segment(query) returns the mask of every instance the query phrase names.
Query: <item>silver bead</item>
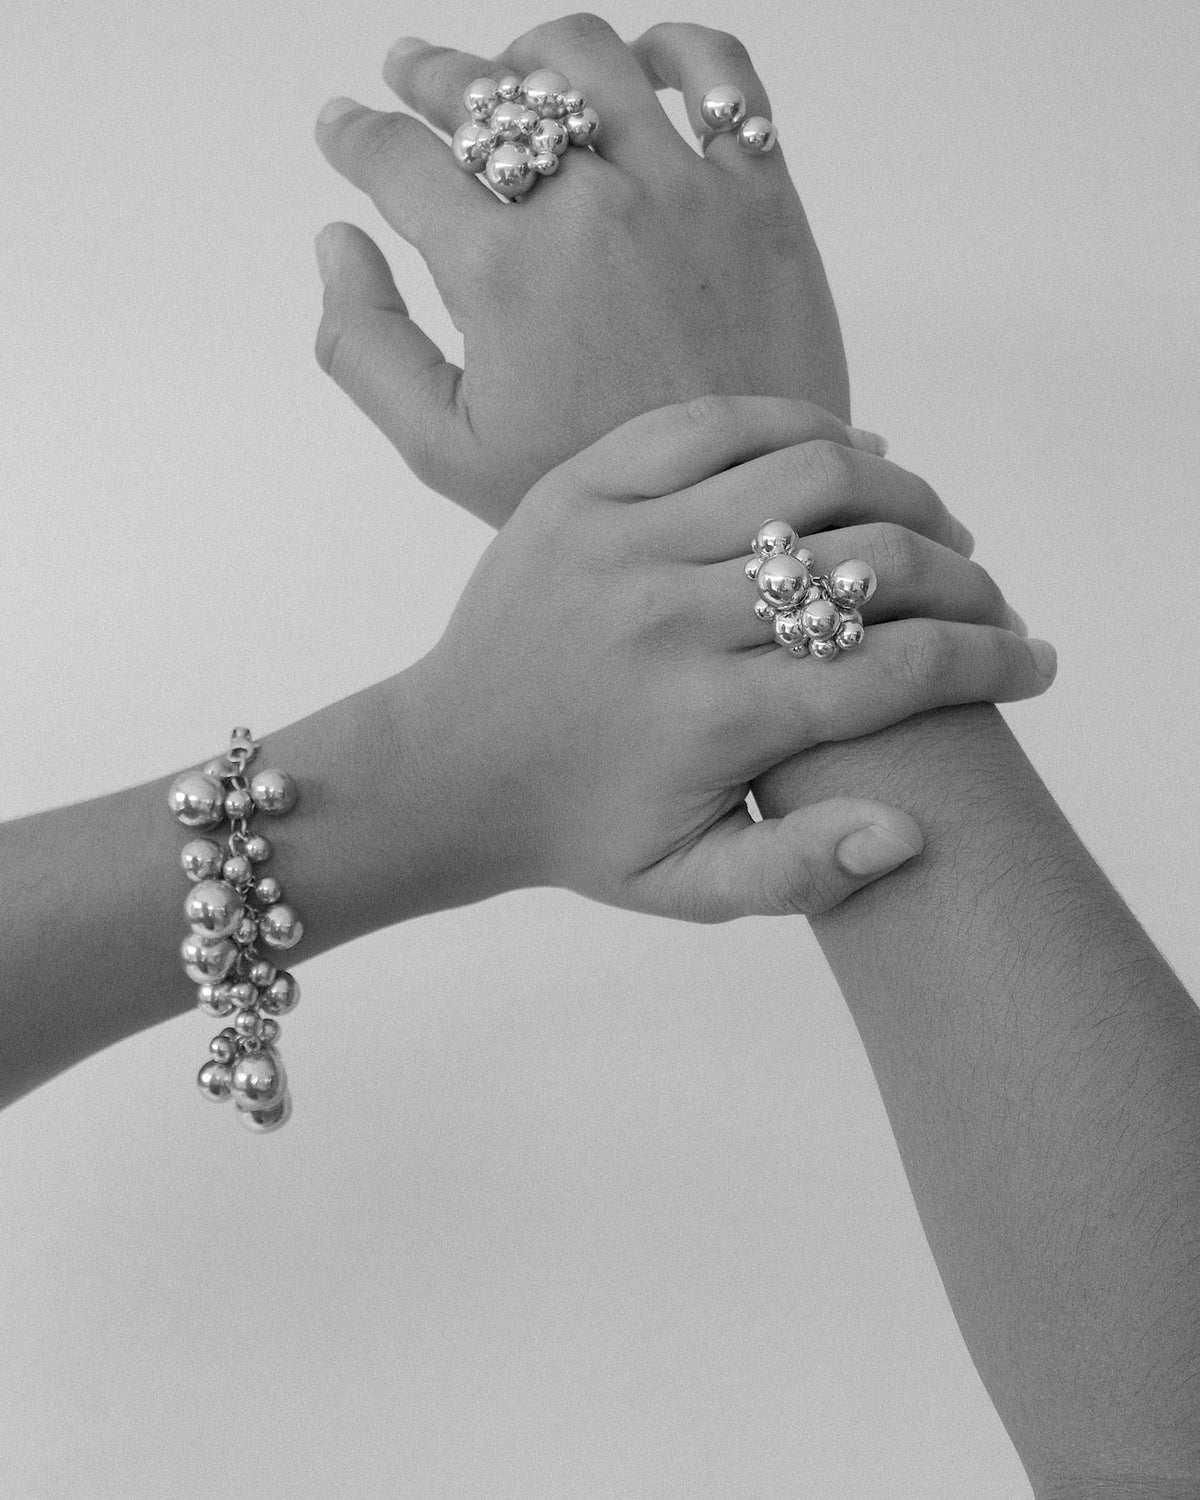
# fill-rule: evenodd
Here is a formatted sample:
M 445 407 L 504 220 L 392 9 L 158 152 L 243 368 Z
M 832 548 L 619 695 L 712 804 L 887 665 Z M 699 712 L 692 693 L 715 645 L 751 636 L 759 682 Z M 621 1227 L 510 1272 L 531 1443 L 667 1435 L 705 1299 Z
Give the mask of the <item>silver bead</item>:
M 237 1011 L 233 1019 L 233 1028 L 239 1037 L 249 1040 L 258 1038 L 262 1019 L 256 1011 L 249 1009 Z
M 260 999 L 260 1008 L 266 1015 L 279 1016 L 289 1014 L 297 1007 L 300 997 L 300 986 L 292 974 L 288 971 L 281 969 Z
M 863 623 L 852 619 L 843 622 L 835 637 L 837 643 L 840 649 L 846 651 L 854 649 L 861 644 L 865 633 Z
M 829 660 L 835 658 L 839 653 L 839 647 L 834 639 L 815 639 L 810 641 L 809 648 L 811 655 L 819 660 Z
M 251 1007 L 257 999 L 257 991 L 255 986 L 247 980 L 240 980 L 228 986 L 229 997 L 235 1009 L 245 1009 Z
M 538 117 L 516 100 L 499 103 L 490 118 L 490 128 L 497 143 L 505 141 L 511 142 L 524 141 L 538 123 Z
M 237 1057 L 239 1052 L 236 1035 L 229 1031 L 223 1031 L 212 1039 L 209 1045 L 209 1051 L 216 1061 L 224 1063 L 232 1063 Z
M 464 105 L 470 115 L 477 121 L 486 119 L 499 101 L 498 84 L 493 78 L 483 77 L 472 81 L 464 91 L 463 99 Z
M 520 91 L 520 80 L 512 75 L 506 75 L 499 80 L 497 87 L 498 98 L 503 102 L 511 102 L 518 98 Z
M 477 174 L 484 169 L 488 154 L 495 144 L 495 134 L 486 120 L 466 122 L 457 128 L 451 142 L 451 150 L 456 164 L 467 173 Z
M 279 1102 L 286 1089 L 286 1076 L 281 1061 L 269 1048 L 242 1056 L 233 1066 L 230 1085 L 235 1101 L 240 1109 L 267 1109 Z
M 270 1109 L 263 1111 L 237 1110 L 237 1118 L 244 1127 L 256 1133 L 268 1133 L 280 1128 L 288 1122 L 292 1113 L 292 1101 L 290 1093 L 286 1091 L 281 1101 Z
M 738 145 L 750 154 L 766 154 L 773 149 L 777 141 L 777 129 L 771 121 L 761 116 L 755 116 L 744 120 L 738 129 L 737 136 Z
M 204 774 L 218 781 L 233 775 L 231 766 L 223 755 L 209 760 L 202 768 Z
M 253 879 L 253 869 L 249 860 L 243 855 L 234 855 L 224 861 L 222 868 L 222 875 L 223 879 L 238 890 L 243 892 Z
M 811 578 L 807 567 L 797 559 L 787 554 L 764 559 L 758 573 L 756 581 L 761 594 L 771 604 L 778 608 L 788 609 L 801 599 L 811 584 Z
M 804 548 L 797 548 L 792 554 L 801 562 L 812 571 L 815 561 L 815 555 L 810 549 Z
M 835 605 L 827 599 L 818 598 L 804 605 L 799 616 L 801 624 L 806 634 L 814 641 L 831 639 L 840 627 L 842 622 L 840 613 Z
M 530 135 L 529 142 L 531 149 L 538 155 L 551 153 L 557 156 L 563 155 L 570 145 L 570 135 L 564 123 L 558 119 L 548 118 L 540 121 Z
M 547 176 L 554 175 L 559 168 L 560 158 L 552 152 L 539 152 L 533 156 L 532 164 L 535 171 L 541 176 Z
M 183 846 L 180 857 L 182 867 L 189 880 L 195 882 L 215 879 L 221 874 L 223 856 L 221 848 L 217 843 L 206 839 L 197 839 L 190 841 Z
M 768 622 L 775 618 L 776 612 L 775 608 L 764 599 L 760 598 L 755 603 L 753 608 L 755 616 L 761 621 Z
M 761 557 L 773 557 L 792 552 L 798 542 L 798 537 L 793 527 L 785 521 L 777 520 L 770 520 L 761 527 L 755 538 L 754 550 Z
M 231 1013 L 235 1006 L 229 992 L 231 987 L 223 982 L 207 982 L 200 985 L 197 992 L 198 1008 L 205 1014 L 214 1018 L 223 1018 Z
M 707 128 L 718 133 L 732 131 L 740 125 L 745 117 L 746 105 L 745 97 L 735 85 L 725 84 L 711 89 L 701 101 L 700 110 L 701 119 Z
M 557 70 L 544 68 L 530 73 L 523 81 L 520 88 L 520 95 L 528 107 L 538 112 L 540 116 L 550 115 L 558 108 L 561 97 L 570 87 L 569 80 Z
M 254 916 L 247 912 L 240 920 L 233 934 L 234 941 L 242 948 L 246 948 L 257 942 L 258 932 L 258 922 Z
M 586 95 L 579 89 L 570 88 L 564 91 L 561 98 L 563 116 L 582 113 L 587 104 Z
M 565 123 L 569 134 L 571 146 L 586 147 L 593 143 L 600 129 L 600 121 L 598 113 L 590 106 L 585 106 L 582 110 L 567 115 Z
M 273 850 L 271 843 L 265 836 L 256 834 L 246 838 L 243 845 L 243 851 L 246 857 L 254 864 L 263 864 L 271 857 Z
M 755 581 L 762 563 L 763 559 L 755 555 L 749 559 L 745 566 L 745 574 L 750 581 Z
M 211 941 L 195 933 L 190 933 L 182 940 L 180 952 L 188 978 L 198 985 L 225 978 L 233 964 L 238 952 L 236 945 L 227 938 Z
M 195 884 L 188 893 L 184 905 L 185 917 L 194 932 L 210 939 L 227 937 L 234 931 L 243 914 L 243 906 L 241 898 L 232 886 L 221 881 L 205 880 Z
M 829 572 L 827 582 L 829 591 L 832 597 L 838 604 L 855 609 L 871 599 L 876 591 L 877 579 L 873 569 L 867 562 L 857 559 L 850 559 L 839 564 Z
M 274 768 L 257 771 L 250 783 L 249 790 L 255 806 L 264 813 L 274 815 L 284 814 L 294 807 L 298 799 L 297 787 L 292 777 L 286 772 Z
M 168 792 L 168 805 L 171 812 L 184 826 L 197 828 L 210 827 L 220 823 L 224 816 L 224 788 L 219 780 L 200 771 L 189 771 L 175 778 Z
M 260 905 L 269 906 L 279 903 L 283 898 L 283 892 L 281 884 L 274 876 L 263 876 L 256 881 L 253 890 L 253 897 Z
M 265 959 L 256 959 L 246 971 L 247 980 L 257 989 L 266 989 L 275 979 L 277 972 L 277 968 Z
M 802 637 L 787 648 L 795 657 L 803 657 L 809 655 L 810 643 L 807 637 Z
M 777 643 L 782 646 L 791 646 L 806 638 L 804 630 L 798 615 L 794 613 L 777 614 L 774 623 L 774 632 Z
M 225 816 L 231 820 L 243 819 L 250 815 L 255 806 L 248 790 L 242 787 L 235 787 L 226 793 L 224 804 Z
M 231 1087 L 231 1069 L 228 1063 L 215 1060 L 204 1063 L 197 1076 L 197 1084 L 203 1096 L 214 1102 L 222 1102 L 230 1097 Z
M 294 908 L 286 904 L 279 904 L 271 907 L 265 912 L 260 920 L 260 934 L 264 943 L 273 948 L 288 949 L 293 947 L 301 940 L 304 930 L 302 920 Z
M 505 142 L 498 146 L 489 157 L 486 167 L 485 175 L 488 182 L 502 197 L 512 200 L 526 194 L 538 180 L 538 175 L 533 166 L 533 154 L 524 144 Z
M 259 1040 L 267 1047 L 277 1041 L 281 1031 L 279 1024 L 274 1018 L 266 1017 L 260 1020 Z

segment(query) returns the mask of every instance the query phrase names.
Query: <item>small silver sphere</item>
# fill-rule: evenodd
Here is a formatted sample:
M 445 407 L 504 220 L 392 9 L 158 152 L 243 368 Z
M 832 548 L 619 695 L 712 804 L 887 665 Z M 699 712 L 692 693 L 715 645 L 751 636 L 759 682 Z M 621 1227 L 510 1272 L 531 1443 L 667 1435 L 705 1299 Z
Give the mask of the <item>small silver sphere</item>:
M 760 598 L 755 603 L 753 608 L 755 616 L 761 621 L 768 622 L 775 618 L 776 612 L 775 608 L 764 599 Z
M 232 767 L 223 755 L 209 760 L 202 768 L 204 774 L 210 776 L 217 781 L 232 775 Z
M 233 1019 L 233 1028 L 239 1037 L 245 1039 L 258 1039 L 262 1019 L 255 1010 L 246 1009 L 237 1012 Z
M 281 969 L 260 999 L 260 1006 L 263 1012 L 272 1016 L 280 1016 L 288 1014 L 297 1007 L 300 997 L 300 986 L 291 973 Z
M 239 1108 L 268 1109 L 280 1100 L 286 1088 L 286 1078 L 282 1064 L 271 1050 L 262 1050 L 239 1058 L 232 1070 L 230 1086 Z
M 451 141 L 452 154 L 457 165 L 467 173 L 477 174 L 484 169 L 488 153 L 494 147 L 496 139 L 494 132 L 486 121 L 472 120 L 458 127 Z
M 815 639 L 810 641 L 809 649 L 812 656 L 821 660 L 831 660 L 839 654 L 839 647 L 834 639 Z
M 524 144 L 505 142 L 498 146 L 488 159 L 485 174 L 487 181 L 502 197 L 511 200 L 521 197 L 538 181 L 538 175 L 533 166 L 533 154 Z
M 210 1053 L 216 1061 L 224 1063 L 232 1063 L 240 1055 L 235 1035 L 223 1031 L 212 1039 L 209 1045 Z
M 224 979 L 235 961 L 238 951 L 236 945 L 227 938 L 211 941 L 195 933 L 190 933 L 183 940 L 180 947 L 180 953 L 188 978 L 198 985 L 208 982 Z
M 762 558 L 779 556 L 793 551 L 799 540 L 794 528 L 786 521 L 770 520 L 761 527 L 755 538 L 754 550 Z
M 570 89 L 569 79 L 556 70 L 544 67 L 531 73 L 522 81 L 520 95 L 528 107 L 536 111 L 542 116 L 548 115 L 558 108 L 560 97 Z
M 876 574 L 870 564 L 858 559 L 851 559 L 838 564 L 828 575 L 829 592 L 838 604 L 856 609 L 873 597 L 877 586 Z
M 222 876 L 225 881 L 240 891 L 244 891 L 253 879 L 253 869 L 249 860 L 243 855 L 234 855 L 224 861 L 222 868 Z
M 552 153 L 558 156 L 563 155 L 570 145 L 570 137 L 566 126 L 562 121 L 552 118 L 546 118 L 541 120 L 530 135 L 529 143 L 532 150 L 538 155 Z
M 541 176 L 547 176 L 554 175 L 559 168 L 560 158 L 552 152 L 538 152 L 533 157 L 532 165 L 535 171 Z
M 808 655 L 810 650 L 810 643 L 807 637 L 803 637 L 787 648 L 791 654 L 797 657 L 803 657 Z
M 774 624 L 775 639 L 780 646 L 791 646 L 806 638 L 804 630 L 798 615 L 794 613 L 785 613 L 776 616 Z
M 246 1128 L 256 1133 L 268 1133 L 280 1128 L 288 1122 L 292 1113 L 292 1101 L 290 1093 L 286 1091 L 281 1101 L 268 1110 L 256 1111 L 238 1109 L 237 1116 L 240 1123 Z
M 495 108 L 490 119 L 490 128 L 497 143 L 504 141 L 512 142 L 525 140 L 530 132 L 537 126 L 538 117 L 528 110 L 517 100 L 503 101 Z
M 279 904 L 271 907 L 265 912 L 260 920 L 260 934 L 264 943 L 273 948 L 288 949 L 293 947 L 301 940 L 304 930 L 302 920 L 294 908 L 286 904 Z
M 190 841 L 183 846 L 180 857 L 182 867 L 189 880 L 195 882 L 215 879 L 220 875 L 223 861 L 222 849 L 217 843 L 206 839 L 196 839 Z
M 230 1097 L 231 1089 L 231 1069 L 228 1063 L 218 1061 L 214 1059 L 204 1064 L 197 1075 L 197 1084 L 203 1096 L 214 1102 L 222 1102 Z
M 862 643 L 865 633 L 863 623 L 852 619 L 843 622 L 835 637 L 836 642 L 841 650 L 846 651 L 854 649 Z
M 746 100 L 741 91 L 734 85 L 726 84 L 715 87 L 704 96 L 700 106 L 701 119 L 708 129 L 720 133 L 735 130 L 745 118 Z
M 799 618 L 805 633 L 814 641 L 827 640 L 835 636 L 842 623 L 840 612 L 834 604 L 825 599 L 816 599 L 804 605 Z
M 265 959 L 258 959 L 250 965 L 246 972 L 247 980 L 257 989 L 266 989 L 275 979 L 277 972 L 277 968 Z
M 771 604 L 778 608 L 788 609 L 799 601 L 811 585 L 811 577 L 807 568 L 797 559 L 787 554 L 764 559 L 758 573 L 756 581 L 761 594 Z
M 257 941 L 258 933 L 258 922 L 253 915 L 246 913 L 240 920 L 232 936 L 237 944 L 246 949 Z
M 592 144 L 599 133 L 600 119 L 595 109 L 586 105 L 582 110 L 567 115 L 565 123 L 568 130 L 571 146 L 586 147 Z
M 224 801 L 224 810 L 226 817 L 232 820 L 244 819 L 252 813 L 254 806 L 253 801 L 248 790 L 242 787 L 235 787 L 227 792 Z
M 770 152 L 777 142 L 777 129 L 771 121 L 761 116 L 755 116 L 744 120 L 738 129 L 737 136 L 738 145 L 748 153 L 761 155 Z
M 265 906 L 271 906 L 279 903 L 283 898 L 283 890 L 281 884 L 274 876 L 263 876 L 256 881 L 253 890 L 253 897 L 258 904 Z
M 298 799 L 297 785 L 288 773 L 274 768 L 258 771 L 251 780 L 249 790 L 255 806 L 265 814 L 280 815 L 292 810 Z
M 228 989 L 229 997 L 235 1009 L 246 1009 L 253 1005 L 257 997 L 256 987 L 248 981 L 242 980 L 229 984 Z
M 815 555 L 809 548 L 797 548 L 793 554 L 801 562 L 811 571 L 815 563 Z
M 520 80 L 512 75 L 506 75 L 499 80 L 497 87 L 498 98 L 503 102 L 511 102 L 518 98 L 520 91 Z
M 755 555 L 748 560 L 744 570 L 747 577 L 750 581 L 756 581 L 763 559 Z
M 259 1034 L 259 1039 L 265 1046 L 269 1046 L 278 1040 L 281 1030 L 279 1023 L 272 1017 L 261 1018 Z
M 569 88 L 563 92 L 561 99 L 563 116 L 567 116 L 581 113 L 587 105 L 586 95 L 579 89 Z
M 236 1008 L 229 992 L 230 988 L 225 982 L 207 982 L 200 985 L 197 992 L 198 1008 L 205 1014 L 214 1018 L 224 1018 Z
M 221 822 L 224 816 L 224 788 L 219 780 L 200 771 L 189 771 L 175 778 L 168 792 L 168 805 L 171 812 L 184 826 L 198 828 L 211 827 Z
M 499 101 L 498 84 L 493 78 L 483 77 L 472 81 L 464 90 L 463 103 L 468 112 L 476 121 L 486 119 Z
M 273 850 L 271 843 L 265 836 L 256 834 L 246 838 L 243 847 L 244 855 L 254 864 L 263 864 L 271 857 Z
M 243 903 L 237 892 L 232 886 L 220 881 L 204 880 L 195 884 L 188 893 L 185 902 L 185 917 L 193 932 L 211 939 L 227 937 L 235 930 L 243 914 Z

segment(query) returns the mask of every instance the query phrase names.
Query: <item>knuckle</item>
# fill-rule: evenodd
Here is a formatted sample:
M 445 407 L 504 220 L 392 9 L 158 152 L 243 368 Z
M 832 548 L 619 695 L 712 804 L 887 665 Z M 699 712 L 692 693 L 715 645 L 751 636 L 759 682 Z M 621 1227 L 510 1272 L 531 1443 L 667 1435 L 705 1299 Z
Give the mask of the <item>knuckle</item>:
M 718 445 L 736 441 L 741 431 L 742 423 L 739 408 L 732 397 L 715 393 L 706 393 L 689 399 L 681 406 L 681 416 L 686 428 L 699 434 Z
M 610 23 L 595 13 L 579 12 L 552 21 L 528 34 L 526 41 L 549 42 L 567 47 L 584 46 L 615 37 L 616 33 Z
M 830 439 L 817 439 L 800 445 L 799 456 L 809 488 L 840 510 L 849 504 L 857 488 L 853 457 L 850 449 Z
M 727 65 L 744 75 L 753 71 L 753 65 L 748 49 L 739 37 L 726 31 L 701 27 L 697 27 L 714 60 L 721 64 Z
M 945 622 L 933 620 L 914 621 L 915 628 L 907 633 L 900 655 L 898 666 L 901 679 L 912 691 L 919 702 L 925 702 L 938 687 L 947 683 L 952 678 L 955 655 L 954 637 Z
M 877 572 L 880 576 L 895 580 L 903 580 L 911 587 L 923 573 L 927 557 L 915 533 L 896 522 L 872 522 L 868 529 Z
M 1003 591 L 988 571 L 977 563 L 969 562 L 967 566 L 972 576 L 977 603 L 972 618 L 983 623 L 1001 623 L 1004 619 L 1007 606 Z

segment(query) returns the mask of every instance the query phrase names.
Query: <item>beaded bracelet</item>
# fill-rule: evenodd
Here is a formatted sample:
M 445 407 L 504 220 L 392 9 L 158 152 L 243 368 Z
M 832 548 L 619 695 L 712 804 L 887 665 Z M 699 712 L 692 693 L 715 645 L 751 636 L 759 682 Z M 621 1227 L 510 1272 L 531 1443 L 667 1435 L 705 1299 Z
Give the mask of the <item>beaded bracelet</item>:
M 255 812 L 280 816 L 295 807 L 298 789 L 289 774 L 275 769 L 260 770 L 247 780 L 247 768 L 259 748 L 246 727 L 233 729 L 229 752 L 177 777 L 169 789 L 168 806 L 179 822 L 190 829 L 215 829 L 228 819 L 227 848 L 212 838 L 194 838 L 181 849 L 181 865 L 193 886 L 185 901 L 185 916 L 191 929 L 180 950 L 186 974 L 198 985 L 198 1006 L 206 1016 L 233 1019 L 210 1043 L 211 1058 L 199 1071 L 197 1082 L 203 1097 L 218 1102 L 233 1098 L 240 1121 L 254 1132 L 274 1131 L 289 1120 L 292 1104 L 285 1071 L 275 1046 L 281 1030 L 277 1018 L 296 1009 L 300 987 L 288 970 L 277 968 L 256 950 L 259 940 L 270 949 L 289 949 L 301 940 L 304 925 L 274 877 L 257 872 L 273 853 L 269 839 L 248 829 Z

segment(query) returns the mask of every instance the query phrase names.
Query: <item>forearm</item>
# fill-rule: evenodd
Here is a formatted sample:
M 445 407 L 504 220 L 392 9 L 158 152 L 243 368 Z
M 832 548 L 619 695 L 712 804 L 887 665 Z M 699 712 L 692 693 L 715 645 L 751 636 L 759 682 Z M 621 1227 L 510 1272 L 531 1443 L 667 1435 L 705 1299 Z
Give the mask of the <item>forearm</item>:
M 1188 996 L 1074 834 L 995 710 L 981 705 L 917 718 L 869 739 L 820 750 L 775 772 L 757 791 L 766 813 L 848 789 L 896 802 L 919 820 L 927 841 L 921 859 L 812 924 L 850 1006 L 875 1072 L 931 1247 L 971 1353 L 1041 1496 L 1069 1476 L 1200 1478 L 1200 1019 Z

